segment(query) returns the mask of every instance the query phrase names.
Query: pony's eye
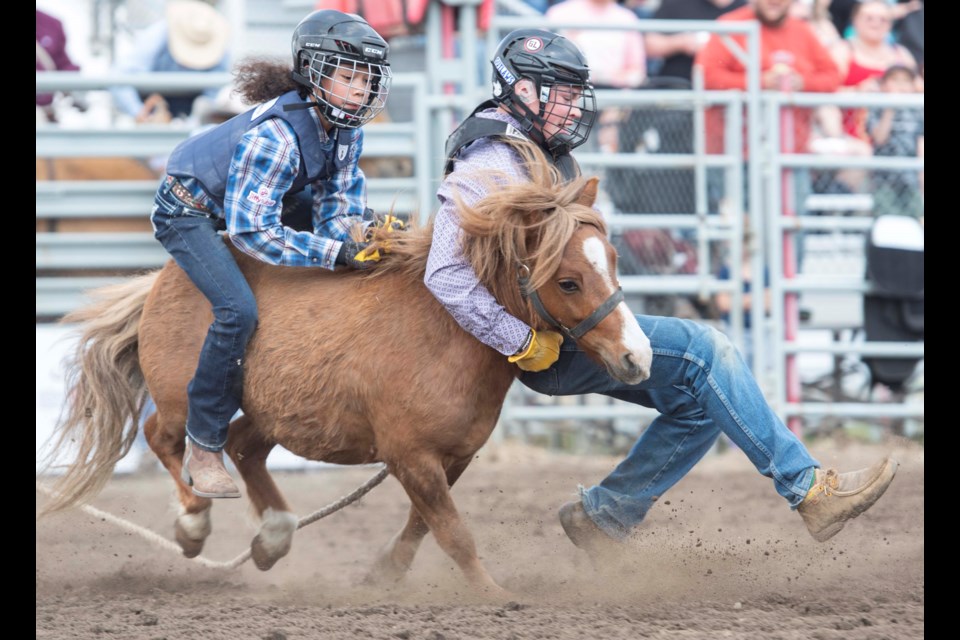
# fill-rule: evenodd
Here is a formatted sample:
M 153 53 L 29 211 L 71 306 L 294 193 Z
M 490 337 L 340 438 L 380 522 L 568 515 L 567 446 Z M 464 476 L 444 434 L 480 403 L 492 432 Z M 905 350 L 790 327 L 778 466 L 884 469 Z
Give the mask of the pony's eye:
M 559 286 L 563 292 L 568 293 L 574 293 L 579 291 L 579 287 L 577 283 L 571 280 L 565 280 L 559 282 Z

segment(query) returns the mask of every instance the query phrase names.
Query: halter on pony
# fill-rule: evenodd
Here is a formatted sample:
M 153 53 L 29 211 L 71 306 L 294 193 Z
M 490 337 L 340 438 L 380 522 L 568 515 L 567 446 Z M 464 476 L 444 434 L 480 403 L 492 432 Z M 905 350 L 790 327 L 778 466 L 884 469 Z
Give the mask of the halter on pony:
M 520 287 L 521 295 L 525 300 L 529 299 L 539 316 L 552 327 L 557 328 L 566 336 L 574 340 L 578 339 L 594 328 L 624 300 L 621 286 L 587 317 L 572 329 L 568 328 L 550 314 L 543 304 L 537 291 L 529 289 L 530 271 L 528 265 L 520 264 L 518 268 L 518 282 Z

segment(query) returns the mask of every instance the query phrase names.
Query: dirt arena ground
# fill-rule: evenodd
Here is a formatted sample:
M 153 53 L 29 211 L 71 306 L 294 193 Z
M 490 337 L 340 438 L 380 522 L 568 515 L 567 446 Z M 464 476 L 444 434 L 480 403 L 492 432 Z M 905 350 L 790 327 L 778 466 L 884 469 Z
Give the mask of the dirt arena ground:
M 617 463 L 615 458 L 579 457 L 508 445 L 485 448 L 452 492 L 490 573 L 516 597 L 507 603 L 487 603 L 464 590 L 460 572 L 428 536 L 406 580 L 387 592 L 360 584 L 377 551 L 402 525 L 409 504 L 398 483 L 391 477 L 356 504 L 297 532 L 291 553 L 266 573 L 247 563 L 232 571 L 208 569 L 76 509 L 39 521 L 36 527 L 36 638 L 122 638 L 131 640 L 361 638 L 416 640 L 563 638 L 802 639 L 828 640 L 905 639 L 924 638 L 924 454 L 921 446 L 901 441 L 869 445 L 817 441 L 810 448 L 823 465 L 852 470 L 891 450 L 902 463 L 896 479 L 880 502 L 826 544 L 812 541 L 800 520 L 737 450 L 711 455 L 654 507 L 616 570 L 599 571 L 564 537 L 555 510 L 573 495 L 577 484 L 594 485 Z M 172 539 L 174 516 L 172 482 L 165 472 L 116 477 L 92 504 Z M 300 515 L 306 515 L 350 492 L 375 473 L 375 468 L 352 468 L 276 474 L 277 482 Z M 227 561 L 244 551 L 255 531 L 244 499 L 214 504 L 213 531 L 203 555 Z

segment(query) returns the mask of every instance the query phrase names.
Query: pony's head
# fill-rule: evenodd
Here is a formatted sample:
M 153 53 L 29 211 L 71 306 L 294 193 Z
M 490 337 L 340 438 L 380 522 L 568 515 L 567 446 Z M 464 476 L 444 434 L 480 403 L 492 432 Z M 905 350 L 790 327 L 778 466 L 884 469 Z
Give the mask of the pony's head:
M 633 385 L 649 378 L 652 355 L 650 342 L 623 300 L 616 269 L 617 253 L 607 237 L 607 229 L 601 214 L 593 208 L 597 193 L 598 178 L 578 178 L 567 182 L 534 144 L 512 141 L 527 170 L 529 181 L 514 181 L 499 173 L 490 174 L 490 195 L 471 208 L 456 197 L 463 236 L 463 253 L 485 286 L 509 312 L 537 329 L 560 330 L 619 380 Z

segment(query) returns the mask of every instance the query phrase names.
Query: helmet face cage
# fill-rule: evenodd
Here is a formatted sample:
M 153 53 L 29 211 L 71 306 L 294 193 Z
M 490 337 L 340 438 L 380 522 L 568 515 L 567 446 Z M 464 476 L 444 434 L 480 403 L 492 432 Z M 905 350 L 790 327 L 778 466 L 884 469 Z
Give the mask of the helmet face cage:
M 537 115 L 538 123 L 544 135 L 546 146 L 551 153 L 560 154 L 567 152 L 583 144 L 588 138 L 597 117 L 596 99 L 594 89 L 591 84 L 566 84 L 558 83 L 552 86 L 544 83 L 540 88 L 540 107 Z M 568 117 L 569 112 L 575 109 L 580 110 L 580 117 L 575 119 Z
M 313 92 L 325 119 L 341 128 L 359 128 L 373 119 L 384 109 L 391 82 L 392 75 L 389 64 L 363 61 L 345 56 L 314 51 L 302 51 L 302 56 Z M 369 84 L 361 105 L 357 102 L 351 88 L 364 81 Z M 338 104 L 332 103 L 335 98 Z
M 589 70 L 585 57 L 571 41 L 554 33 L 539 29 L 521 29 L 508 34 L 500 43 L 493 59 L 493 99 L 530 126 L 527 131 L 555 156 L 577 147 L 587 140 L 597 116 L 595 93 L 589 78 Z M 534 113 L 515 96 L 516 82 L 526 78 L 535 84 L 540 104 L 538 112 Z M 575 109 L 580 110 L 580 116 L 574 120 L 568 117 L 569 112 Z

